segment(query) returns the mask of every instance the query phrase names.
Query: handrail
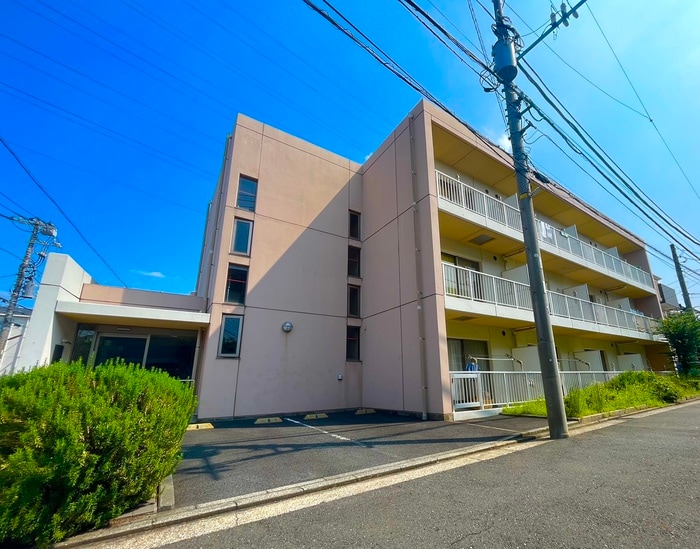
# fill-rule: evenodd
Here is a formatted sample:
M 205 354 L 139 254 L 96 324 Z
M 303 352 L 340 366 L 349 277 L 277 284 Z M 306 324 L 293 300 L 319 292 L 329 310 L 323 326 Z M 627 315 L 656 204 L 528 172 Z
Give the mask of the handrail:
M 443 276 L 446 295 L 521 309 L 532 310 L 531 295 L 529 285 L 475 271 L 443 262 Z M 651 317 L 555 292 L 547 291 L 546 294 L 551 315 L 603 325 L 624 328 L 652 334 L 657 321 Z
M 537 220 L 537 231 L 539 240 L 555 247 L 560 250 L 570 253 L 582 259 L 593 263 L 605 270 L 649 287 L 653 288 L 652 276 L 642 269 L 629 263 L 614 255 L 600 249 L 542 220 Z M 438 186 L 438 193 L 440 197 L 463 208 L 485 216 L 512 229 L 522 232 L 519 210 L 475 188 L 448 175 L 436 170 L 436 175 Z

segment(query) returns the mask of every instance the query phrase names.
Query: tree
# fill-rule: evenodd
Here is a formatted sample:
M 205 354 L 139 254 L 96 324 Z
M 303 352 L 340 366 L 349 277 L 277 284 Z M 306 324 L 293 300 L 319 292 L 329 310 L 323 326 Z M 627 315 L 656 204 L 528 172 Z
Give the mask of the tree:
M 660 321 L 657 327 L 656 332 L 666 337 L 675 359 L 679 374 L 684 375 L 689 374 L 691 370 L 697 363 L 700 352 L 700 321 L 693 311 L 685 311 L 680 313 L 672 314 Z

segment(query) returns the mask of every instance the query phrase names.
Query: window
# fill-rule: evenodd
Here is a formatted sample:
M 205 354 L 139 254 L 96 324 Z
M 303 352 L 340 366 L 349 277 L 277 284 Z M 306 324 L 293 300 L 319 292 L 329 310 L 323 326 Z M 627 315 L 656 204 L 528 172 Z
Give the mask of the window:
M 250 250 L 253 222 L 251 221 L 240 219 L 235 219 L 234 222 L 233 236 L 231 248 L 231 252 L 244 255 L 250 255 Z
M 228 303 L 244 304 L 247 284 L 248 268 L 244 266 L 234 265 L 229 265 L 228 275 L 226 289 L 225 301 Z
M 221 337 L 219 347 L 219 356 L 226 357 L 238 357 L 240 352 L 240 338 L 242 329 L 243 317 L 237 316 L 224 315 L 221 331 Z
M 346 360 L 351 361 L 360 361 L 360 326 L 347 326 L 346 353 Z
M 237 196 L 236 207 L 250 211 L 255 211 L 256 196 L 257 190 L 257 181 L 241 176 L 239 180 L 238 192 Z
M 361 235 L 360 230 L 360 214 L 351 210 L 349 213 L 349 237 L 353 239 L 359 240 Z
M 351 285 L 348 285 L 348 316 L 355 317 L 360 317 L 360 287 Z
M 348 276 L 357 277 L 361 277 L 360 264 L 360 255 L 361 249 L 353 246 L 348 246 Z

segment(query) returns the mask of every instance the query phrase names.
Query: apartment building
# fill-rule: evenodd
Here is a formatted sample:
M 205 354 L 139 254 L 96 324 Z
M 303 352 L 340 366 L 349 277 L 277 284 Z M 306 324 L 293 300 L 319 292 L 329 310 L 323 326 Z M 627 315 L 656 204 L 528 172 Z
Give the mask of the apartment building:
M 199 418 L 233 417 L 366 407 L 407 412 L 435 418 L 453 418 L 456 409 L 453 376 L 463 374 L 468 357 L 475 357 L 481 372 L 534 371 L 540 369 L 511 156 L 433 105 L 421 101 L 362 166 L 242 115 L 227 142 L 221 174 L 209 209 L 195 295 L 151 297 L 150 292 L 121 291 L 95 286 L 82 270 L 64 278 L 72 291 L 46 299 L 47 320 L 30 336 L 31 364 L 42 363 L 57 340 L 65 341 L 63 357 L 84 356 L 87 362 L 133 348 L 132 360 L 166 366 L 178 357 L 177 376 L 194 378 L 199 400 Z M 533 174 L 534 204 L 560 370 L 584 372 L 665 367 L 667 347 L 652 331 L 663 312 L 643 241 L 541 174 Z M 168 351 L 165 336 L 180 336 L 188 343 L 177 353 Z M 163 360 L 148 360 L 154 335 Z

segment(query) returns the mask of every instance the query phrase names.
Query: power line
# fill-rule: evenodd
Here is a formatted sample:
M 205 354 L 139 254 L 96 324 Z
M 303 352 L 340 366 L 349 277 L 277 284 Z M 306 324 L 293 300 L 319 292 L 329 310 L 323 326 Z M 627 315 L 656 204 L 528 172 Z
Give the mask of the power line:
M 32 103 L 36 106 L 92 131 L 126 145 L 141 149 L 149 155 L 178 166 L 178 167 L 206 180 L 213 178 L 214 174 L 203 169 L 196 165 L 180 159 L 147 144 L 92 120 L 49 101 L 36 96 L 30 93 L 0 81 L 0 86 L 10 90 L 0 90 L 2 92 L 21 100 Z
M 523 60 L 520 69 L 545 100 L 581 139 L 591 151 L 621 182 L 638 200 L 651 210 L 656 209 L 661 215 L 662 220 L 681 235 L 699 246 L 700 241 L 681 226 L 668 214 L 636 184 L 581 125 L 551 92 L 540 77 L 541 86 L 525 68 L 525 66 L 534 71 L 527 62 Z M 529 102 L 533 101 L 520 93 Z M 538 112 L 542 115 L 541 110 L 537 108 Z
M 1 37 L 51 62 L 70 72 L 75 74 L 111 92 L 123 97 L 136 104 L 186 128 L 189 133 L 197 134 L 202 137 L 219 143 L 219 140 L 211 136 L 200 131 L 195 127 L 185 124 L 179 119 L 159 110 L 137 98 L 131 96 L 118 89 L 96 79 L 91 76 L 52 57 L 17 40 L 12 37 L 0 32 Z
M 97 178 L 98 181 L 106 181 L 110 183 L 157 199 L 161 202 L 167 202 L 174 206 L 200 214 L 205 212 L 200 208 L 195 208 L 190 205 L 181 203 L 173 200 L 171 196 L 155 193 L 143 188 L 138 187 L 107 177 L 103 174 L 88 169 L 83 166 L 77 165 L 67 161 L 65 159 L 56 157 L 15 142 L 9 142 L 13 147 L 25 150 L 30 153 L 50 160 L 59 163 Z
M 645 105 L 628 75 L 601 26 L 598 22 L 589 5 L 586 5 L 596 25 L 600 31 L 605 41 L 638 100 L 652 125 L 669 153 L 682 174 L 684 178 L 693 191 L 696 197 L 700 200 L 700 195 L 697 190 L 680 164 L 677 158 L 670 148 L 666 140 L 661 133 L 653 119 L 649 113 Z
M 276 99 L 320 127 L 324 128 L 358 150 L 364 153 L 364 146 L 338 131 L 335 127 L 326 124 L 324 120 L 317 117 L 300 108 L 297 104 L 289 100 L 283 95 L 271 90 L 253 75 L 242 72 L 228 61 L 220 56 L 201 47 L 198 42 L 167 23 L 141 6 L 129 0 L 118 0 L 143 17 L 222 66 L 233 73 L 245 79 L 246 83 L 251 83 L 267 94 Z
M 379 117 L 387 122 L 391 122 L 385 116 L 385 112 L 377 108 L 377 105 L 367 101 L 336 81 L 331 79 L 324 73 L 305 59 L 296 53 L 286 45 L 271 34 L 267 32 L 253 21 L 224 0 L 218 0 L 224 7 L 236 15 L 236 17 L 245 21 L 247 26 L 255 29 L 256 36 L 263 35 L 283 49 L 300 62 L 322 77 L 329 83 L 346 94 L 346 95 L 354 100 L 368 110 L 370 110 Z
M 79 228 L 73 222 L 57 202 L 39 182 L 20 158 L 1 135 L 0 142 L 8 151 L 28 176 L 59 211 L 80 237 L 124 287 L 128 287 L 125 283 L 97 250 L 87 239 Z
M 4 197 L 6 200 L 13 204 L 21 210 L 22 210 L 26 213 L 31 217 L 33 217 L 29 212 L 18 203 L 1 191 L 0 192 L 0 196 Z M 22 215 L 8 207 L 9 206 L 2 205 L 15 216 L 19 216 L 21 217 Z
M 593 87 L 615 102 L 644 118 L 648 119 L 647 115 L 615 97 L 591 80 L 563 58 L 548 44 L 544 41 L 543 45 L 565 65 Z M 533 30 L 527 22 L 518 13 L 511 5 L 509 8 L 532 32 L 527 34 L 538 32 L 541 28 L 550 24 L 549 21 L 537 29 Z
M 0 251 L 2 251 L 20 260 L 24 259 L 23 258 L 8 250 L 2 247 L 0 247 Z M 12 276 L 14 276 L 13 274 Z

